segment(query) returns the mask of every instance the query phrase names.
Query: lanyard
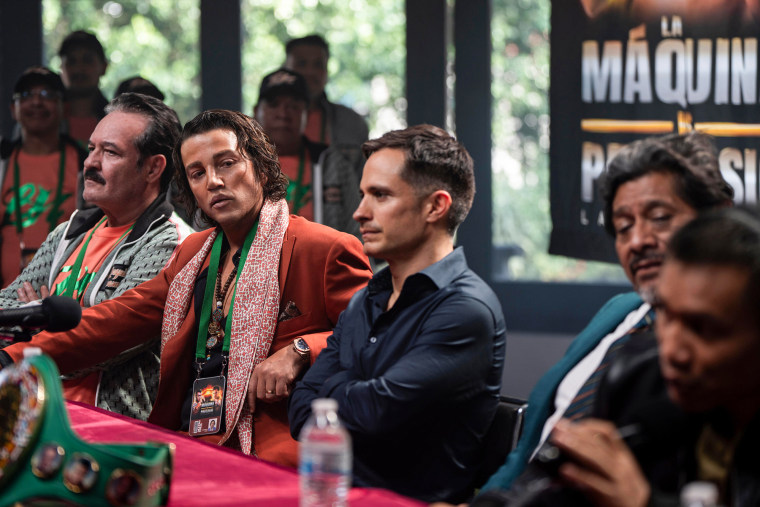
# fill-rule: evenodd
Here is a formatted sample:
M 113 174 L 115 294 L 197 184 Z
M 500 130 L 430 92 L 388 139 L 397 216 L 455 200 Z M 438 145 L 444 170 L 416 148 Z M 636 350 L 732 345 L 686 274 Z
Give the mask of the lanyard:
M 64 176 L 66 160 L 66 146 L 61 144 L 59 159 L 59 171 L 56 192 L 51 208 L 46 219 L 49 224 L 49 233 L 53 230 L 57 224 L 58 219 L 62 213 L 60 209 L 60 205 L 68 196 L 62 198 Z M 18 162 L 19 151 L 17 150 L 15 154 L 14 165 L 14 180 L 13 189 L 15 204 L 16 219 L 15 226 L 17 233 L 21 235 L 24 227 L 21 209 L 20 182 L 20 170 Z
M 302 143 L 299 153 L 299 163 L 297 175 L 297 179 L 289 182 L 287 190 L 287 199 L 292 205 L 292 213 L 297 215 L 301 208 L 307 204 L 306 196 L 312 185 L 303 184 L 306 154 L 305 153 L 305 147 Z
M 107 217 L 105 215 L 95 226 L 87 237 L 81 248 L 79 253 L 71 269 L 69 276 L 66 280 L 66 288 L 61 295 L 67 297 L 73 297 L 73 293 L 81 274 L 80 272 L 86 250 L 92 237 L 99 226 L 105 222 Z M 114 244 L 114 247 L 119 244 L 135 225 L 133 223 Z M 77 296 L 81 301 L 84 291 Z
M 215 281 L 218 275 L 224 231 L 220 231 L 216 238 L 212 247 L 199 325 L 196 350 L 196 364 L 206 358 L 206 345 L 208 334 L 208 328 L 212 312 L 215 304 L 214 297 Z M 237 286 L 237 282 L 243 269 L 239 267 L 236 276 L 229 310 L 225 325 L 222 350 L 224 354 L 228 354 L 230 346 L 231 332 L 231 324 Z M 249 251 L 256 234 L 259 223 L 258 219 L 246 236 L 239 261 L 244 266 Z

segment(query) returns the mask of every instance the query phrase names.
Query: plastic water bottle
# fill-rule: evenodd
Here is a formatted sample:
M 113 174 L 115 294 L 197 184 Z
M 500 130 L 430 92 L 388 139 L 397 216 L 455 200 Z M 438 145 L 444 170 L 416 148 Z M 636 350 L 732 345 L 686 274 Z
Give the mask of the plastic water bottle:
M 341 424 L 337 414 L 338 405 L 335 399 L 317 399 L 312 402 L 312 414 L 301 431 L 299 441 L 300 461 L 299 465 L 300 487 L 300 507 L 346 507 L 351 476 L 352 456 L 350 435 Z
M 695 481 L 688 484 L 681 490 L 680 501 L 682 507 L 716 507 L 718 504 L 719 491 L 715 484 L 708 482 Z

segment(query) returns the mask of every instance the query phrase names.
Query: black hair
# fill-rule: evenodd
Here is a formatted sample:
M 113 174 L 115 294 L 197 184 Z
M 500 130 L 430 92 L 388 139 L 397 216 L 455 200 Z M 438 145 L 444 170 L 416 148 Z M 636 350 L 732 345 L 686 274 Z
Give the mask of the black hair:
M 181 127 L 177 113 L 161 101 L 153 97 L 137 93 L 125 93 L 115 97 L 105 108 L 106 114 L 118 111 L 143 115 L 149 120 L 146 128 L 135 140 L 135 144 L 140 154 L 138 165 L 142 165 L 145 159 L 151 156 L 159 154 L 166 158 L 166 165 L 160 180 L 161 193 L 167 191 L 175 172 L 175 167 L 172 156 L 174 147 L 180 135 Z
M 416 189 L 419 195 L 428 194 L 438 189 L 446 190 L 452 196 L 452 202 L 448 217 L 447 229 L 452 235 L 467 216 L 472 205 L 475 191 L 474 168 L 473 160 L 463 145 L 441 128 L 426 124 L 421 124 L 401 130 L 390 131 L 379 138 L 367 141 L 361 147 L 366 158 L 384 148 L 401 149 L 405 154 L 405 163 L 401 177 Z
M 68 52 L 76 48 L 82 47 L 94 51 L 103 64 L 107 62 L 104 50 L 101 44 L 95 35 L 90 32 L 82 30 L 78 30 L 71 33 L 64 38 L 59 49 L 58 54 L 62 58 L 68 54 Z
M 744 206 L 733 208 L 723 208 L 709 211 L 699 215 L 676 232 L 670 240 L 667 251 L 668 257 L 685 264 L 700 265 L 706 264 L 727 265 L 749 270 L 749 279 L 747 289 L 747 301 L 756 301 L 760 294 L 760 214 L 758 209 Z
M 179 192 L 177 197 L 190 216 L 194 216 L 199 208 L 190 187 L 181 154 L 181 146 L 187 139 L 196 135 L 215 130 L 225 130 L 233 132 L 237 139 L 237 151 L 246 159 L 252 162 L 259 180 L 263 182 L 262 186 L 263 198 L 276 201 L 286 196 L 288 180 L 281 170 L 279 160 L 275 148 L 259 124 L 248 116 L 236 111 L 216 109 L 203 112 L 185 124 L 183 131 L 175 146 L 173 153 L 174 163 L 177 168 L 175 179 Z M 201 219 L 210 224 L 217 225 L 217 223 L 201 212 Z
M 304 37 L 291 39 L 286 44 L 285 51 L 288 56 L 294 48 L 300 46 L 313 46 L 321 48 L 325 51 L 328 58 L 330 53 L 328 44 L 324 38 L 317 34 L 312 34 Z
M 724 180 L 719 168 L 716 149 L 711 136 L 696 131 L 685 134 L 675 134 L 659 137 L 651 137 L 636 141 L 623 147 L 610 163 L 606 173 L 600 178 L 600 191 L 604 206 L 603 210 L 605 228 L 610 235 L 615 236 L 612 214 L 612 205 L 618 189 L 623 184 L 654 172 L 672 174 L 678 196 L 696 211 L 703 210 L 730 203 L 734 195 L 732 187 Z
M 116 97 L 124 93 L 131 92 L 151 96 L 160 100 L 163 101 L 165 98 L 164 94 L 150 81 L 138 75 L 126 79 L 120 82 L 114 95 Z

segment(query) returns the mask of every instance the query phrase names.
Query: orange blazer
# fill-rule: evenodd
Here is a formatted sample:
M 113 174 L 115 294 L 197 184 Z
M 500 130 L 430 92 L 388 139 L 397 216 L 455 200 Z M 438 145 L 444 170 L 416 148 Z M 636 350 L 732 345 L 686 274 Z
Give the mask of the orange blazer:
M 366 285 L 372 273 L 360 242 L 353 236 L 290 214 L 280 257 L 279 276 L 281 297 L 280 312 L 292 301 L 300 311 L 300 316 L 279 322 L 276 328 L 270 354 L 291 344 L 296 337 L 302 337 L 310 344 L 312 362 L 321 350 L 342 312 L 355 292 Z M 146 338 L 160 335 L 166 297 L 173 278 L 200 249 L 212 230 L 207 230 L 190 236 L 178 247 L 170 264 L 152 280 L 146 282 L 116 298 L 84 310 L 81 324 L 73 330 L 62 333 L 40 333 L 27 343 L 18 343 L 4 349 L 15 362 L 23 358 L 23 349 L 29 346 L 39 347 L 54 359 L 63 374 L 101 363 L 123 351 L 141 344 Z M 194 379 L 193 364 L 196 344 L 194 302 L 191 301 L 187 316 L 178 333 L 167 342 L 161 358 L 159 388 L 149 422 L 174 430 L 180 428 L 180 410 L 189 387 Z M 287 417 L 287 400 L 273 403 L 257 402 L 254 418 L 254 447 L 259 457 L 288 466 L 298 466 L 297 443 L 290 435 Z M 216 442 L 220 436 L 214 435 L 204 439 Z

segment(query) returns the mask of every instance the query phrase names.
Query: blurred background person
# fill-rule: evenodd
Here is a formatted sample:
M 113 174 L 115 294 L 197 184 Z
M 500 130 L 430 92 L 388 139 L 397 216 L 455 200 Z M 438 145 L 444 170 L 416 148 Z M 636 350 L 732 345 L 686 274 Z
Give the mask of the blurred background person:
M 30 67 L 16 80 L 10 105 L 11 113 L 19 128 L 20 138 L 0 141 L 0 180 L 2 184 L 2 211 L 0 260 L 2 265 L 0 285 L 4 287 L 18 276 L 51 231 L 59 224 L 66 220 L 81 202 L 77 181 L 87 154 L 73 139 L 60 131 L 63 116 L 65 88 L 59 75 L 44 67 Z
M 286 69 L 300 73 L 306 80 L 310 99 L 305 134 L 310 140 L 327 144 L 360 146 L 368 137 L 368 128 L 363 118 L 352 109 L 329 101 L 325 92 L 328 76 L 329 46 L 321 35 L 312 34 L 305 37 L 290 40 L 286 45 L 286 59 L 283 65 Z
M 308 219 L 358 236 L 359 225 L 351 216 L 359 203 L 359 186 L 356 174 L 361 172 L 362 165 L 357 165 L 340 151 L 321 143 L 312 142 L 304 135 L 308 102 L 307 81 L 299 74 L 283 68 L 266 76 L 261 84 L 258 102 L 254 109 L 255 118 L 275 145 L 283 172 L 288 178 L 287 200 L 291 213 L 301 215 Z M 359 155 L 352 160 L 364 160 Z
M 62 42 L 58 53 L 61 59 L 61 76 L 67 91 L 67 104 L 65 117 L 68 125 L 68 134 L 83 145 L 87 145 L 90 136 L 98 122 L 105 114 L 104 109 L 108 101 L 99 88 L 100 77 L 105 74 L 108 64 L 103 47 L 94 34 L 82 30 L 78 30 L 68 35 Z

